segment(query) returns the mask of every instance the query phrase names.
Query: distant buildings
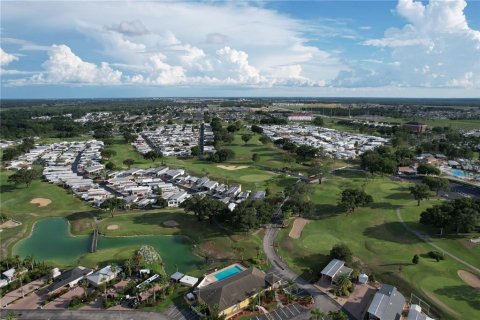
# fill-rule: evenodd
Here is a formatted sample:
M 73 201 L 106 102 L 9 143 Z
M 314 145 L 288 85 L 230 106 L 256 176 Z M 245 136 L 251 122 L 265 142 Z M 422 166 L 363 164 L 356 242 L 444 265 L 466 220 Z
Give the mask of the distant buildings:
M 283 139 L 287 139 L 297 145 L 308 145 L 317 148 L 322 148 L 325 153 L 330 156 L 341 159 L 354 159 L 368 150 L 372 150 L 377 147 L 383 145 L 389 141 L 388 139 L 376 136 L 372 136 L 339 131 L 332 129 L 307 125 L 295 125 L 265 125 L 261 126 L 265 135 L 274 142 Z
M 191 148 L 199 145 L 200 137 L 200 132 L 199 127 L 191 124 L 178 125 L 174 124 L 168 125 L 161 126 L 154 130 L 143 131 L 138 139 L 133 144 L 138 151 L 143 154 L 153 149 L 161 152 L 165 156 L 176 156 L 178 157 L 191 155 Z
M 288 117 L 288 121 L 311 121 L 313 120 L 313 116 L 311 114 L 303 113 L 297 113 L 295 114 L 289 114 Z
M 404 123 L 402 126 L 403 129 L 412 132 L 419 133 L 423 133 L 427 131 L 428 127 L 428 126 L 419 122 L 412 121 L 410 122 Z

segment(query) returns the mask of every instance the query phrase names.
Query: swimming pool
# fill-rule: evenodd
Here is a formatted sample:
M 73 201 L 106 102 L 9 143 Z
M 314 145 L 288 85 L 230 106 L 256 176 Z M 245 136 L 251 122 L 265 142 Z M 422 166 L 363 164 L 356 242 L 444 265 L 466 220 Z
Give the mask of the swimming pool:
M 229 278 L 245 270 L 236 265 L 234 265 L 229 268 L 222 271 L 214 275 L 215 278 L 219 281 L 221 281 Z
M 467 175 L 464 171 L 456 169 L 453 169 L 449 170 L 449 172 L 450 173 L 455 176 L 458 177 L 462 178 L 466 178 L 467 176 Z

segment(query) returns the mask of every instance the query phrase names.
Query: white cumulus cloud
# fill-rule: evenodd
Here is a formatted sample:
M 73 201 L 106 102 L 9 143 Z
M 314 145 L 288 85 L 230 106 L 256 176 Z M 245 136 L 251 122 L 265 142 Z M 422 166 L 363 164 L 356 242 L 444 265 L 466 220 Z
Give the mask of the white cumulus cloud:
M 44 71 L 26 79 L 20 79 L 11 81 L 13 85 L 30 84 L 45 84 L 58 83 L 63 84 L 67 83 L 76 84 L 117 84 L 121 83 L 121 79 L 122 73 L 117 70 L 113 70 L 106 62 L 102 62 L 99 66 L 93 63 L 83 61 L 81 58 L 74 54 L 68 46 L 64 45 L 52 45 L 48 53 L 49 59 L 42 64 Z
M 18 60 L 18 57 L 15 56 L 6 52 L 1 48 L 0 49 L 0 66 L 6 66 L 12 62 Z
M 379 84 L 374 77 L 382 77 L 391 84 L 402 86 L 437 87 L 480 87 L 480 31 L 472 29 L 468 24 L 464 11 L 467 4 L 464 0 L 430 0 L 427 5 L 419 1 L 409 0 L 399 0 L 396 9 L 396 13 L 408 22 L 403 28 L 391 28 L 386 30 L 384 38 L 366 40 L 364 44 L 370 46 L 389 48 L 392 50 L 392 59 L 396 62 L 380 69 L 374 73 L 363 77 L 359 75 L 366 70 L 357 70 L 356 74 L 346 73 L 339 78 L 346 83 L 353 85 L 361 83 L 368 84 Z

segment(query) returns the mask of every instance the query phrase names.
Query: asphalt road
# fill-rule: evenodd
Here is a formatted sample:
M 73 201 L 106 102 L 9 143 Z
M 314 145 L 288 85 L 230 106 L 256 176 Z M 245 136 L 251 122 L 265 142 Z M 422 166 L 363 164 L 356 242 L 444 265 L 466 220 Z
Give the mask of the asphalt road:
M 164 315 L 160 313 L 136 311 L 98 311 L 64 310 L 0 310 L 0 318 L 4 320 L 8 313 L 13 311 L 19 320 L 167 320 L 168 318 Z
M 269 226 L 266 231 L 263 241 L 263 248 L 268 260 L 278 274 L 282 276 L 282 278 L 294 280 L 298 287 L 305 290 L 313 297 L 315 306 L 314 307 L 319 309 L 326 313 L 330 311 L 336 311 L 341 309 L 341 306 L 316 287 L 308 282 L 293 271 L 283 262 L 277 254 L 274 247 L 274 240 L 279 230 L 277 227 Z M 349 315 L 350 319 L 355 319 L 350 315 Z M 343 310 L 347 315 L 348 311 Z
M 450 185 L 450 191 L 446 192 L 440 192 L 440 196 L 446 199 L 455 199 L 465 197 L 476 198 L 480 198 L 480 187 L 464 183 L 458 182 L 454 180 L 449 179 Z M 417 184 L 422 183 L 422 177 L 414 176 L 397 176 L 402 179 Z

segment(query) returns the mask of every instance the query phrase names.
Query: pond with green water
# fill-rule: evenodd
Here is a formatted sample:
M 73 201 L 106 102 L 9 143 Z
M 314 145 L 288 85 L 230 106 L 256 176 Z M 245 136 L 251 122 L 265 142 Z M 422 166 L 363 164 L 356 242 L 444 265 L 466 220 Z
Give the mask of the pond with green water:
M 34 225 L 32 233 L 29 237 L 18 242 L 13 249 L 13 254 L 22 256 L 33 255 L 35 259 L 52 262 L 56 264 L 64 266 L 69 265 L 76 265 L 78 259 L 87 254 L 90 254 L 91 236 L 72 236 L 69 231 L 69 225 L 67 220 L 63 218 L 47 218 L 39 221 Z M 184 272 L 195 269 L 202 260 L 193 254 L 191 244 L 186 237 L 177 235 L 171 236 L 163 236 L 158 236 L 105 237 L 101 235 L 98 240 L 97 250 L 97 254 L 101 254 L 102 250 L 138 247 L 145 245 L 151 245 L 158 251 L 162 258 L 167 272 L 174 272 L 176 267 Z

